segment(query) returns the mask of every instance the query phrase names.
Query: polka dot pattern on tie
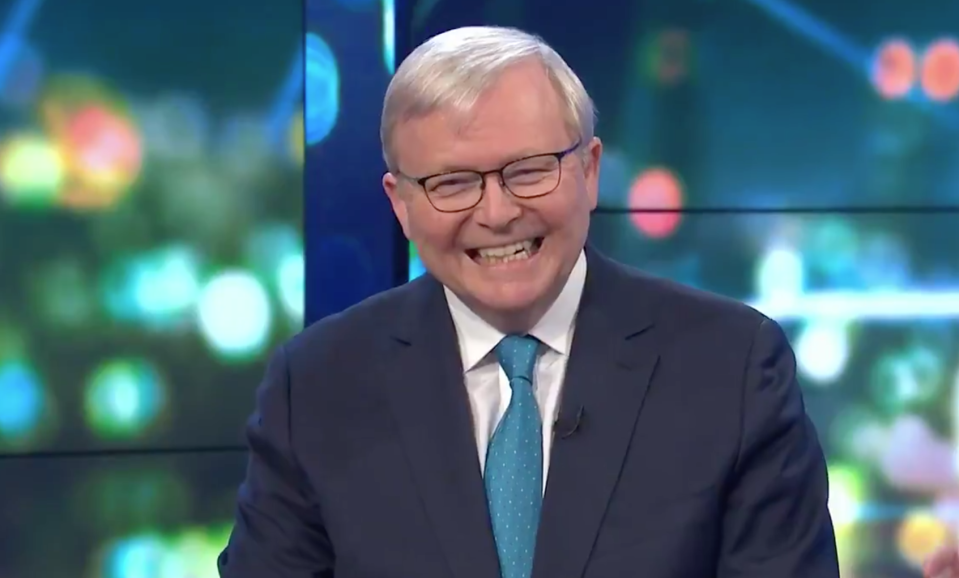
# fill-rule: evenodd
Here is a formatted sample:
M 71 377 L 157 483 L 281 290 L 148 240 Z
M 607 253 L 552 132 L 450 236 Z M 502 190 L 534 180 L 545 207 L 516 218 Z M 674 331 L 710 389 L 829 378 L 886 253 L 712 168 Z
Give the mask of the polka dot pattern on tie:
M 496 346 L 495 353 L 509 380 L 512 396 L 506 412 L 495 431 L 488 447 L 485 474 L 485 483 L 494 536 L 499 556 L 502 578 L 530 578 L 532 571 L 535 545 L 542 503 L 542 481 L 543 471 L 541 418 L 533 387 L 533 373 L 540 342 L 531 336 L 507 336 Z

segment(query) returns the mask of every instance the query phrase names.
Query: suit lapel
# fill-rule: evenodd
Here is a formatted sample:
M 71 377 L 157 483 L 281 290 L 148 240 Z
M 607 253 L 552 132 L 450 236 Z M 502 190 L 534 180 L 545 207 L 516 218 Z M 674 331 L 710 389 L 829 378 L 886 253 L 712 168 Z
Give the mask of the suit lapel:
M 556 439 L 553 447 L 534 564 L 533 578 L 576 577 L 583 572 L 625 457 L 648 385 L 659 359 L 652 337 L 652 312 L 635 292 L 636 284 L 625 282 L 626 274 L 596 253 L 588 252 L 587 280 L 578 315 L 564 387 L 561 415 L 574 415 L 582 408 L 582 423 L 575 434 L 565 439 Z
M 390 365 L 387 388 L 404 447 L 427 514 L 446 555 L 455 578 L 490 578 L 499 576 L 498 558 L 492 533 L 473 432 L 472 421 L 455 331 L 440 284 L 431 278 L 425 277 L 411 284 L 411 306 L 401 313 L 393 328 L 395 362 Z

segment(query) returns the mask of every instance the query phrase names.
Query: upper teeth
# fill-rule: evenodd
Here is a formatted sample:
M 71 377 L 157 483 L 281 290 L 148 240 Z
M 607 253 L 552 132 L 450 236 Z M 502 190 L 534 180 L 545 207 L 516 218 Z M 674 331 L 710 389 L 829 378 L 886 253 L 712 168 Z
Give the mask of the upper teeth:
M 528 252 L 531 251 L 533 244 L 533 239 L 499 247 L 478 249 L 479 256 L 486 257 L 503 257 L 511 255 L 524 250 Z

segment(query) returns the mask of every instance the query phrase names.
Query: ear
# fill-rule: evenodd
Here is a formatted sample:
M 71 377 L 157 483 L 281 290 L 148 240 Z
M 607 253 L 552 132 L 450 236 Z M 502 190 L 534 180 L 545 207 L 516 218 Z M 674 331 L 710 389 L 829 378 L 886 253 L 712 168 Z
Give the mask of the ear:
M 382 186 L 391 204 L 394 213 L 405 235 L 409 240 L 410 236 L 408 221 L 408 214 L 406 202 L 402 197 L 402 193 L 399 189 L 400 185 L 399 180 L 392 173 L 388 172 L 382 177 Z
M 598 206 L 598 192 L 600 173 L 600 164 L 603 148 L 601 140 L 597 137 L 593 137 L 586 147 L 584 158 L 584 174 L 586 189 L 589 199 L 591 211 Z

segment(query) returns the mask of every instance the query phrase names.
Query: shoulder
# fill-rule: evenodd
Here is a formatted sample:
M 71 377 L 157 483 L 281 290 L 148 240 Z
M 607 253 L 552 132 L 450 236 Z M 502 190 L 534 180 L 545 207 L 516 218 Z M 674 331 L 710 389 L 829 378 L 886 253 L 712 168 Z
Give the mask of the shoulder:
M 423 278 L 373 295 L 341 312 L 326 317 L 311 324 L 284 345 L 286 358 L 292 363 L 299 361 L 319 361 L 326 360 L 337 351 L 361 346 L 370 347 L 383 338 L 386 329 L 403 322 L 402 315 L 417 303 L 428 289 L 429 280 Z
M 734 334 L 752 335 L 765 323 L 775 323 L 759 311 L 744 302 L 670 280 L 653 276 L 628 266 L 616 263 L 616 267 L 621 286 L 617 289 L 626 307 L 646 307 L 658 325 L 672 332 L 683 333 L 699 329 L 719 327 Z

